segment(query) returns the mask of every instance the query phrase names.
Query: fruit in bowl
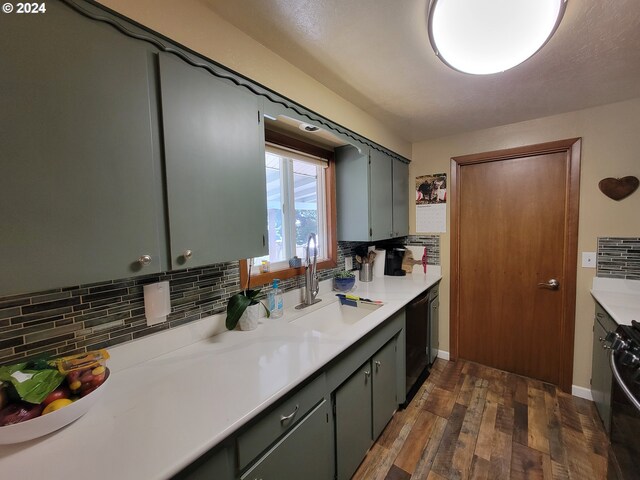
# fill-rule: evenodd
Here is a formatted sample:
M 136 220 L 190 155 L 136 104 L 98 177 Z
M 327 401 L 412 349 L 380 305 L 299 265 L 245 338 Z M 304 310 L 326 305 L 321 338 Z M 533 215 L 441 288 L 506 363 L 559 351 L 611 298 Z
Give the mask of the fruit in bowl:
M 352 273 L 345 270 L 335 273 L 333 284 L 334 290 L 343 292 L 347 292 L 351 290 L 355 283 L 355 274 Z
M 82 355 L 85 363 L 76 363 L 71 370 L 68 363 L 64 365 L 59 362 L 72 358 L 32 361 L 10 366 L 0 367 L 0 409 L 0 445 L 5 444 L 17 443 L 33 439 L 55 431 L 76 420 L 86 413 L 101 396 L 109 376 L 109 371 L 103 364 L 108 355 L 105 350 L 100 360 L 90 357 L 93 353 Z M 70 371 L 64 369 L 69 367 Z

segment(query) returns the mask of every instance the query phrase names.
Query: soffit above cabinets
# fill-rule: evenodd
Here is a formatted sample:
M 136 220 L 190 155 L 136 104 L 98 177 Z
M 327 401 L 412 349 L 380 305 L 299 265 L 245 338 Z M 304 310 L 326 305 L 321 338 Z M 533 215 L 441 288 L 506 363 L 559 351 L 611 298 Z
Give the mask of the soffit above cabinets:
M 542 117 L 632 98 L 640 97 L 640 3 L 636 0 L 569 0 L 563 21 L 550 42 L 536 55 L 522 64 L 504 73 L 485 76 L 474 76 L 453 71 L 437 59 L 429 43 L 426 22 L 428 0 L 379 1 L 361 0 L 325 0 L 321 2 L 305 0 L 281 0 L 266 2 L 262 0 L 205 0 L 216 13 L 285 59 L 388 126 L 410 142 Z

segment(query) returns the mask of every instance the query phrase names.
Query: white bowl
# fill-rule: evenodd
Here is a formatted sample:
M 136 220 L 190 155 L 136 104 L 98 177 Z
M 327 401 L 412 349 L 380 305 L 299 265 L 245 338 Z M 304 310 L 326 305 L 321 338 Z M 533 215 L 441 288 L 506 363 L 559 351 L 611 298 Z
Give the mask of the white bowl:
M 73 422 L 85 414 L 96 402 L 102 396 L 105 387 L 109 380 L 109 372 L 107 368 L 105 380 L 99 387 L 89 394 L 75 401 L 71 404 L 50 413 L 19 423 L 0 427 L 0 445 L 4 445 L 18 443 L 34 439 L 51 433 Z

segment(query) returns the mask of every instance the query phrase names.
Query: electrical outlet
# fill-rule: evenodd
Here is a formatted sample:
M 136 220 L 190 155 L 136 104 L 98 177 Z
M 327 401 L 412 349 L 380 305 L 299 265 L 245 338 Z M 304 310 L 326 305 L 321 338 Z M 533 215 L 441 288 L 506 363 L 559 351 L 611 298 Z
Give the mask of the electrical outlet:
M 596 252 L 582 252 L 582 267 L 587 268 L 596 268 Z
M 351 257 L 345 257 L 345 270 L 348 271 L 352 270 L 353 266 L 353 258 Z

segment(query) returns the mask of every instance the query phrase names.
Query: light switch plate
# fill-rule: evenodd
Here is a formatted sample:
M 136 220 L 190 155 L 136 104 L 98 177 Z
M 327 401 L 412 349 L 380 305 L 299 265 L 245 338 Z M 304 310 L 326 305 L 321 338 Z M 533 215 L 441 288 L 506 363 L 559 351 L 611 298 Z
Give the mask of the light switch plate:
M 587 268 L 596 268 L 596 252 L 582 252 L 582 267 Z
M 353 258 L 351 257 L 345 257 L 345 270 L 348 271 L 352 270 L 353 266 Z

